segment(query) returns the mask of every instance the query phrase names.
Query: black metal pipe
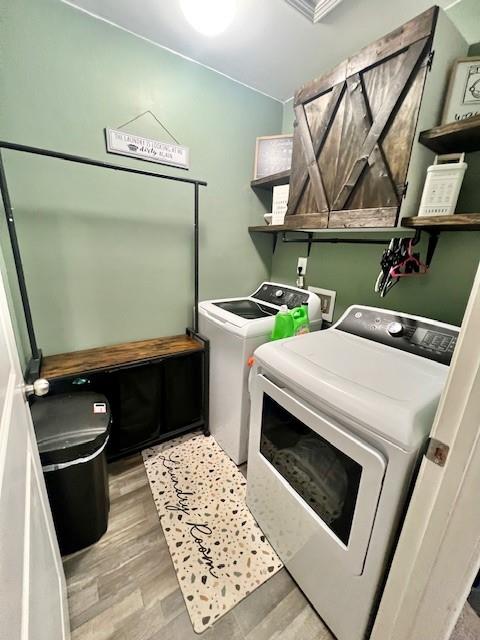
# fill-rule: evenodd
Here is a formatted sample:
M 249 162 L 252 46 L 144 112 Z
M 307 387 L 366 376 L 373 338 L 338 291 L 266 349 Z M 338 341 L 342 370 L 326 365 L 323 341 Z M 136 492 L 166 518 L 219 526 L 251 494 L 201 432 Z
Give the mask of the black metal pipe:
M 210 374 L 210 342 L 204 338 L 204 345 L 205 349 L 203 355 L 203 397 L 204 409 L 203 414 L 205 423 L 204 426 L 204 435 L 210 435 L 210 428 L 209 417 L 210 413 L 209 404 L 209 396 Z
M 203 429 L 204 435 L 210 435 L 209 426 L 209 391 L 210 369 L 210 343 L 208 339 L 199 333 L 193 331 L 193 328 L 187 328 L 186 331 L 187 335 L 196 340 L 202 343 L 203 347 L 202 356 L 202 398 L 203 410 L 202 414 L 203 418 Z
M 326 239 L 314 238 L 302 238 L 290 239 L 283 237 L 281 242 L 288 243 L 304 243 L 308 244 L 325 243 L 335 243 L 354 244 L 377 245 L 385 245 L 390 243 L 390 239 L 386 240 L 372 239 L 373 240 L 362 239 L 340 238 L 330 238 Z
M 193 179 L 185 178 L 152 172 L 109 163 L 81 156 L 63 153 L 41 148 L 4 141 L 0 141 L 0 148 L 23 152 L 41 156 L 54 158 L 66 161 L 129 173 L 153 177 L 200 186 L 207 186 L 206 182 Z
M 35 335 L 30 305 L 27 290 L 24 271 L 17 236 L 14 217 L 10 199 L 2 156 L 0 150 L 0 187 L 10 239 L 17 276 L 22 304 L 24 312 L 31 351 L 31 356 L 34 361 L 39 360 L 40 354 Z
M 426 267 L 430 267 L 439 239 L 439 231 L 434 231 L 430 233 L 428 243 L 426 259 Z
M 195 182 L 194 189 L 194 332 L 197 333 L 199 328 L 199 308 L 198 310 L 199 302 L 199 184 Z

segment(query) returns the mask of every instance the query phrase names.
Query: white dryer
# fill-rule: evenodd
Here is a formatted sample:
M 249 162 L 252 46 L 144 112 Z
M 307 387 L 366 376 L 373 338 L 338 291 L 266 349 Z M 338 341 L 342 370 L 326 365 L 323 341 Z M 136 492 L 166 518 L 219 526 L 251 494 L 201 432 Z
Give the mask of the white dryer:
M 247 502 L 258 523 L 292 575 L 320 615 L 339 640 L 362 640 L 369 632 L 395 543 L 412 478 L 428 437 L 447 376 L 459 329 L 427 319 L 380 309 L 356 306 L 350 308 L 332 328 L 314 334 L 263 345 L 255 351 L 255 364 L 250 383 L 252 399 L 247 487 Z
M 249 369 L 248 360 L 258 346 L 269 340 L 274 324 L 274 317 L 282 304 L 292 308 L 307 304 L 312 330 L 321 328 L 321 304 L 317 295 L 305 290 L 277 283 L 263 282 L 254 293 L 246 297 L 204 301 L 199 303 L 199 332 L 210 341 L 210 408 L 209 419 L 210 431 L 222 448 L 236 464 L 241 464 L 247 460 L 248 440 L 248 425 L 250 405 L 247 384 Z

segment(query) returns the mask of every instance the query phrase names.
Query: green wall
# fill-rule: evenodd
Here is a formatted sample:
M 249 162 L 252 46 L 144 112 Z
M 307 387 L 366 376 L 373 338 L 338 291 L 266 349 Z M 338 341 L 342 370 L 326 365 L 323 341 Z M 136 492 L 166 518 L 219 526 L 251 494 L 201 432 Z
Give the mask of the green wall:
M 480 36 L 480 2 L 477 0 L 460 0 L 451 3 L 447 11 L 448 16 L 452 20 L 468 42 L 477 42 Z M 477 51 L 470 51 L 470 55 L 478 55 L 479 47 L 477 43 Z
M 397 284 L 384 299 L 373 291 L 379 271 L 379 264 L 383 248 L 377 245 L 319 244 L 313 245 L 307 271 L 307 284 L 337 291 L 335 319 L 351 304 L 362 304 L 393 309 L 427 317 L 454 324 L 460 325 L 476 271 L 480 255 L 480 232 L 442 233 L 429 273 L 423 276 L 405 279 Z M 294 283 L 297 257 L 307 255 L 303 244 L 282 245 L 279 240 L 274 256 L 272 279 L 279 282 Z M 422 252 L 425 257 L 425 243 Z
M 282 105 L 233 81 L 80 12 L 56 0 L 17 0 L 5 4 L 0 17 L 1 97 L 0 138 L 147 169 L 205 179 L 210 185 L 201 191 L 201 298 L 247 293 L 271 272 L 271 252 L 268 238 L 251 239 L 245 231 L 249 224 L 260 224 L 265 208 L 250 186 L 256 136 L 276 133 L 281 129 Z M 5 164 L 13 201 L 38 340 L 46 354 L 182 332 L 191 322 L 192 285 L 193 187 L 9 152 L 5 152 Z M 191 171 L 185 172 L 105 154 L 103 127 L 116 127 L 148 108 L 156 113 L 181 143 L 191 147 Z M 153 119 L 144 118 L 126 129 L 131 132 L 169 140 Z
M 321 244 L 313 245 L 307 269 L 307 284 L 337 291 L 335 319 L 351 304 L 363 304 L 388 308 L 433 318 L 456 325 L 461 323 L 480 258 L 480 232 L 450 232 L 441 234 L 430 272 L 422 277 L 405 279 L 397 284 L 384 299 L 374 293 L 374 285 L 379 272 L 379 264 L 383 248 L 375 245 Z M 279 240 L 272 264 L 272 280 L 290 283 L 295 283 L 297 258 L 307 254 L 302 244 L 282 244 Z M 458 205 L 464 212 L 480 212 L 480 152 L 466 156 L 469 168 Z M 293 113 L 292 100 L 284 104 L 283 132 L 288 133 L 293 130 Z M 479 45 L 473 45 L 469 54 L 474 55 L 475 47 Z M 424 240 L 422 255 L 425 256 L 426 244 Z

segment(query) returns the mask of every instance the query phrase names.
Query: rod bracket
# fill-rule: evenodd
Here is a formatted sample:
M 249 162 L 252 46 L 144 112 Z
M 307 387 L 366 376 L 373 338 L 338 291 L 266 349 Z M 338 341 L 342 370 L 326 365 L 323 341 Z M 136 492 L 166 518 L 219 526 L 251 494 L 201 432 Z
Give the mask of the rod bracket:
M 307 257 L 310 257 L 312 247 L 313 233 L 308 233 L 308 237 L 309 243 L 308 241 Z
M 429 231 L 429 235 L 427 251 L 426 260 L 426 265 L 429 269 L 438 243 L 440 233 L 437 231 Z
M 31 384 L 36 380 L 40 378 L 41 367 L 42 363 L 42 350 L 38 348 L 38 357 L 32 357 L 28 363 L 27 368 L 25 374 L 25 381 L 30 384 Z
M 277 232 L 273 234 L 272 243 L 272 252 L 274 255 L 277 246 L 278 236 L 278 232 Z M 285 235 L 284 233 L 283 235 Z

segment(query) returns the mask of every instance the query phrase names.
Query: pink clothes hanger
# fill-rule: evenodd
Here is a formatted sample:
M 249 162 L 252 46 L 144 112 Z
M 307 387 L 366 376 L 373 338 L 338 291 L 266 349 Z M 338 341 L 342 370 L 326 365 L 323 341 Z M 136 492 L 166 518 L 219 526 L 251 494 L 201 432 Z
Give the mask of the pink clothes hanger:
M 396 265 L 392 266 L 389 272 L 390 278 L 395 278 L 408 277 L 426 274 L 428 271 L 427 265 L 420 260 L 413 252 L 414 240 L 410 239 L 408 246 L 406 258 Z

